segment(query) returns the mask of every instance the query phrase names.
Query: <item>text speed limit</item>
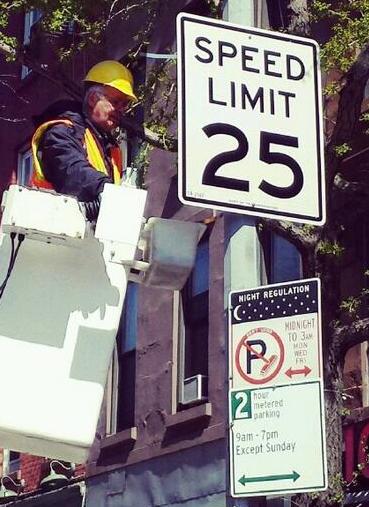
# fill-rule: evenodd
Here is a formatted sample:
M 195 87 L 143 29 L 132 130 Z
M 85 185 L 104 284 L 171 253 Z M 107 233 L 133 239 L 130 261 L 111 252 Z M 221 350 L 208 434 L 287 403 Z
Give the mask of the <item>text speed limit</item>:
M 320 86 L 316 44 L 312 41 L 261 30 L 250 29 L 196 16 L 183 14 L 178 17 L 179 137 L 179 197 L 184 203 L 255 215 L 289 219 L 298 222 L 320 224 L 324 223 L 324 186 L 322 148 Z

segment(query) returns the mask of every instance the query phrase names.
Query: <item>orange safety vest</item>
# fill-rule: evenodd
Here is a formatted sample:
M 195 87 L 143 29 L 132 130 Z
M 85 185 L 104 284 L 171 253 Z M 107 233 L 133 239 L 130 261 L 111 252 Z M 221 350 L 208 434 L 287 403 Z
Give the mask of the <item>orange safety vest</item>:
M 40 161 L 38 157 L 38 150 L 41 139 L 47 129 L 56 124 L 63 124 L 73 128 L 73 122 L 68 119 L 58 119 L 43 123 L 38 127 L 33 136 L 31 143 L 34 169 L 31 181 L 32 186 L 40 188 L 53 189 L 53 185 L 45 178 Z M 100 150 L 97 142 L 91 130 L 86 126 L 84 137 L 84 144 L 87 154 L 87 159 L 93 168 L 107 175 L 108 173 L 105 162 Z M 119 147 L 112 147 L 110 150 L 110 157 L 113 168 L 113 180 L 115 184 L 119 185 L 121 180 L 122 170 L 122 155 Z

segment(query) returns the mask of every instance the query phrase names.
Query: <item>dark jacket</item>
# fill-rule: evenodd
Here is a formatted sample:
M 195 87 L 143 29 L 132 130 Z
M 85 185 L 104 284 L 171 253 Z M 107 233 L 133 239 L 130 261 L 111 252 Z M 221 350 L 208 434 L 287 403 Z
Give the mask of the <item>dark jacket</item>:
M 98 142 L 106 164 L 108 174 L 112 174 L 112 169 L 107 152 L 111 139 L 101 134 L 84 116 L 77 108 L 48 118 L 49 120 L 59 118 L 72 120 L 74 128 L 61 124 L 50 127 L 43 136 L 38 153 L 46 179 L 51 183 L 57 192 L 75 196 L 81 201 L 90 201 L 95 200 L 103 189 L 105 182 L 111 183 L 113 179 L 96 170 L 88 163 L 86 150 L 84 146 L 84 134 L 87 126 L 92 130 Z

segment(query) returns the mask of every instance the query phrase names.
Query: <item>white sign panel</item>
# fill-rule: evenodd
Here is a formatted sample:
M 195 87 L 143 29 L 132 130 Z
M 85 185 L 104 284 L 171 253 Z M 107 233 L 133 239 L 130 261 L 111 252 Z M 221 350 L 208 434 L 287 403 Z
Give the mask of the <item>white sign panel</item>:
M 254 215 L 288 219 L 296 222 L 324 224 L 325 207 L 320 74 L 319 70 L 318 47 L 315 41 L 265 30 L 244 27 L 212 19 L 181 13 L 178 18 L 179 153 L 179 197 L 183 203 Z
M 324 490 L 327 486 L 322 367 L 320 309 L 320 284 L 318 279 L 309 279 L 230 293 L 230 352 L 229 356 L 230 384 L 229 402 L 230 406 L 230 452 L 231 494 L 236 497 Z
M 320 383 L 314 380 L 308 383 L 232 391 L 230 396 L 232 420 L 230 439 L 233 452 L 231 466 L 232 496 L 253 496 L 321 489 L 325 489 L 325 473 L 323 460 L 318 459 L 324 452 L 324 441 L 321 429 L 321 412 L 325 409 L 322 405 Z

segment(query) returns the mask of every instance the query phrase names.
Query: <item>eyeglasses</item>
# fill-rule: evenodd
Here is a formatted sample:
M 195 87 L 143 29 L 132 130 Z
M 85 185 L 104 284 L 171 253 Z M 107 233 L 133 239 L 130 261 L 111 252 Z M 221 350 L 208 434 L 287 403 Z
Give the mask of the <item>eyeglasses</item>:
M 111 103 L 110 104 L 115 110 L 123 112 L 126 111 L 129 106 L 131 101 L 129 99 L 117 97 L 109 97 L 109 96 L 105 94 L 102 96 L 107 102 Z

